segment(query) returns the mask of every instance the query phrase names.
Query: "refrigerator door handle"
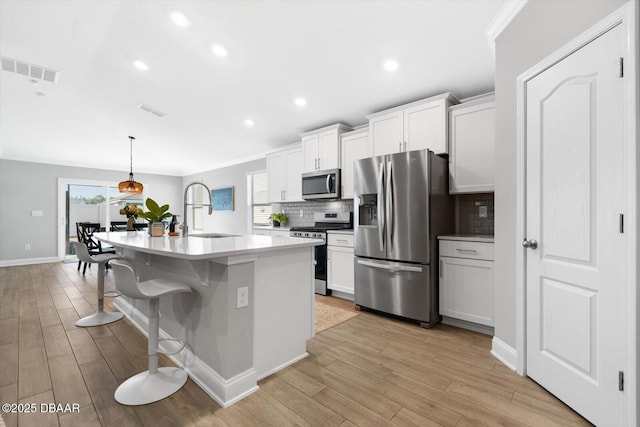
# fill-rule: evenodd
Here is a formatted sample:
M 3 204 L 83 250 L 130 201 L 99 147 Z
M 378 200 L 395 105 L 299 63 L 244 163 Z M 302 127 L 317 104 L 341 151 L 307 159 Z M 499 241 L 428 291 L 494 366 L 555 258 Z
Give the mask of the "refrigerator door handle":
M 399 271 L 416 272 L 421 272 L 423 271 L 422 267 L 414 266 L 405 266 L 407 265 L 400 266 L 396 265 L 382 264 L 371 261 L 359 259 L 357 261 L 358 264 L 370 267 L 382 269 L 389 270 L 393 272 Z
M 392 163 L 390 160 L 387 164 L 387 184 L 386 189 L 387 221 L 388 245 L 388 250 L 389 252 L 393 250 L 394 234 L 394 211 L 395 207 L 394 200 L 394 191 L 393 184 L 394 186 L 393 175 Z
M 384 187 L 384 162 L 379 163 L 378 187 L 377 190 L 377 200 L 378 232 L 380 251 L 384 251 L 384 244 L 385 222 L 385 211 L 384 213 L 385 206 L 384 195 L 383 191 Z

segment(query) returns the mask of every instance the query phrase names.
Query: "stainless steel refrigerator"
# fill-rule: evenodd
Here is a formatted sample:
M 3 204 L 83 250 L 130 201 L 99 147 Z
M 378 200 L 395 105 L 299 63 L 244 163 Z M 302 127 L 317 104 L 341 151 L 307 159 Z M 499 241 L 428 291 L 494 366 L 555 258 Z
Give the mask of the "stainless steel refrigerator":
M 439 322 L 438 303 L 438 254 L 437 235 L 454 232 L 453 200 L 448 193 L 448 161 L 427 150 L 419 150 L 381 156 L 354 161 L 354 203 L 355 305 L 417 321 L 424 327 L 430 327 Z

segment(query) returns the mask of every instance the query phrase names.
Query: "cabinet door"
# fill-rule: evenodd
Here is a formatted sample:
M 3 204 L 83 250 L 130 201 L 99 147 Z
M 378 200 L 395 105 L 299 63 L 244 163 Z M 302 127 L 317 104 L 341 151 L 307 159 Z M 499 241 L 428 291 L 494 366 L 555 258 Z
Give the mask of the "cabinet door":
M 285 152 L 285 164 L 283 168 L 285 174 L 284 191 L 285 189 L 284 197 L 284 201 L 302 201 L 302 184 L 301 180 L 303 156 L 302 149 L 296 149 Z
M 342 138 L 341 148 L 342 158 L 341 166 L 342 196 L 343 199 L 353 199 L 353 161 L 370 157 L 369 135 L 367 131 L 353 136 L 346 136 Z
M 446 316 L 488 326 L 494 326 L 493 285 L 494 277 L 493 262 L 487 261 L 458 258 L 440 257 L 440 284 L 439 288 L 440 302 L 440 314 Z
M 340 163 L 339 162 L 340 153 L 339 148 L 339 136 L 337 128 L 329 131 L 321 132 L 318 136 L 318 154 L 319 160 L 318 169 L 321 170 L 338 168 Z
M 369 131 L 370 141 L 373 152 L 373 156 L 383 155 L 402 151 L 403 133 L 403 111 L 399 110 L 371 118 L 369 122 Z
M 441 100 L 433 102 L 411 107 L 404 110 L 404 142 L 406 142 L 406 147 L 403 143 L 403 151 L 426 149 L 430 149 L 437 154 L 443 153 L 447 153 L 447 109 L 445 100 Z
M 353 248 L 327 246 L 327 287 L 333 290 L 350 294 L 354 294 L 354 253 Z
M 450 193 L 454 194 L 459 193 L 494 192 L 494 162 L 495 140 L 495 103 L 492 101 L 487 103 L 471 106 L 467 108 L 458 108 L 450 110 L 450 138 L 451 142 L 449 162 L 450 178 Z
M 319 134 L 312 134 L 314 135 L 309 135 L 302 138 L 302 150 L 303 162 L 302 171 L 307 172 L 311 172 L 318 169 L 318 161 L 319 155 L 318 150 L 318 146 Z
M 285 162 L 284 153 L 278 153 L 274 154 L 271 154 L 266 157 L 267 169 L 267 181 L 269 202 L 279 202 L 283 200 L 284 194 L 284 176 Z

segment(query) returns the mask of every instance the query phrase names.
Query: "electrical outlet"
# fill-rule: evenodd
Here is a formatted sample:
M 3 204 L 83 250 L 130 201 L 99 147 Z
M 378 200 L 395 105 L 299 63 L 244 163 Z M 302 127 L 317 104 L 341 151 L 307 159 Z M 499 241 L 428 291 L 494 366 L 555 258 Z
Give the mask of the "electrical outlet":
M 24 250 L 26 251 L 30 251 L 31 249 L 31 248 L 30 244 L 25 244 L 24 246 Z
M 249 304 L 249 300 L 248 287 L 244 286 L 246 287 L 241 287 L 237 289 L 237 308 L 247 307 Z
M 483 205 L 479 206 L 479 217 L 482 218 L 486 218 L 488 215 L 487 207 L 486 205 Z
M 300 209 L 299 214 L 300 217 L 303 217 L 304 215 L 303 209 Z

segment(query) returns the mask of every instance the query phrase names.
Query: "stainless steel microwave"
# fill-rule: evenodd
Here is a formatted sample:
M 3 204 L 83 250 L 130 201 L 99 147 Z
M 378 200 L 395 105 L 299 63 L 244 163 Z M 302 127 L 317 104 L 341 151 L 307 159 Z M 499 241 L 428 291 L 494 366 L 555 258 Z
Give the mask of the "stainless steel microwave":
M 302 198 L 306 200 L 327 199 L 336 199 L 341 197 L 341 173 L 340 169 L 328 169 L 330 170 L 315 171 L 302 174 Z

